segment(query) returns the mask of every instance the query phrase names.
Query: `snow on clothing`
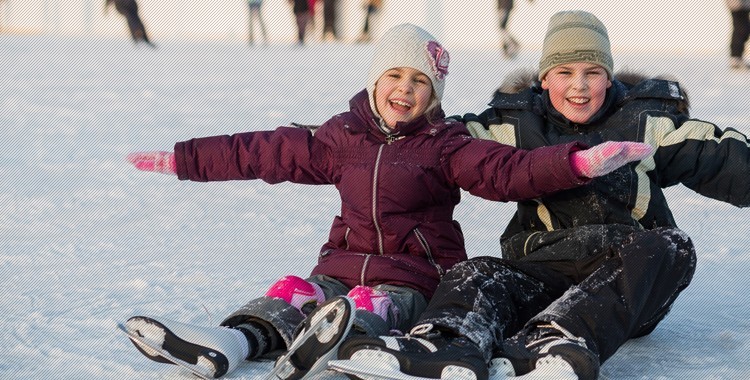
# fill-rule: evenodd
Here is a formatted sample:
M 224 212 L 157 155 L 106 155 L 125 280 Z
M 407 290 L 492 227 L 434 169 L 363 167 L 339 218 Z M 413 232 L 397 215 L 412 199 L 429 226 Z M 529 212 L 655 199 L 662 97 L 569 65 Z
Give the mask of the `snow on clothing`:
M 594 226 L 586 237 L 591 243 L 600 233 L 597 244 L 601 254 L 577 261 L 564 262 L 502 259 L 495 257 L 477 257 L 458 264 L 446 273 L 417 325 L 429 323 L 467 337 L 478 345 L 488 361 L 493 355 L 501 356 L 503 340 L 522 341 L 530 328 L 541 323 L 554 321 L 585 340 L 589 349 L 598 354 L 602 363 L 611 356 L 627 339 L 647 335 L 668 312 L 677 295 L 690 283 L 695 267 L 695 251 L 689 238 L 678 229 L 664 227 L 653 230 L 639 230 L 632 227 L 615 225 L 610 228 L 606 226 Z M 554 242 L 544 249 L 559 252 L 569 249 L 568 243 L 579 244 L 572 233 L 566 240 Z
M 695 265 L 695 250 L 688 237 L 677 228 L 662 189 L 680 183 L 703 195 L 742 207 L 750 205 L 750 151 L 746 137 L 732 129 L 721 130 L 711 123 L 688 118 L 686 101 L 677 83 L 663 80 L 645 80 L 633 86 L 614 80 L 600 111 L 586 124 L 572 124 L 551 106 L 548 95 L 537 83 L 519 92 L 496 94 L 489 109 L 479 115 L 466 114 L 464 120 L 473 135 L 526 149 L 561 143 L 580 142 L 591 146 L 606 141 L 632 141 L 649 143 L 657 149 L 652 158 L 625 166 L 584 186 L 528 201 L 518 202 L 518 209 L 501 238 L 503 258 L 476 258 L 460 264 L 448 272 L 418 324 L 429 323 L 466 336 L 478 343 L 488 358 L 493 349 L 501 350 L 503 339 L 523 328 L 511 341 L 517 341 L 537 323 L 554 320 L 577 336 L 585 338 L 590 349 L 604 362 L 628 339 L 649 333 L 666 314 L 680 291 L 690 283 Z
M 178 178 L 199 181 L 261 179 L 269 183 L 288 181 L 306 184 L 333 184 L 339 190 L 342 202 L 341 215 L 334 218 L 328 242 L 324 244 L 312 274 L 333 277 L 347 286 L 384 284 L 415 289 L 429 299 L 444 272 L 457 263 L 467 258 L 460 224 L 452 219 L 453 209 L 460 199 L 460 188 L 490 200 L 509 201 L 533 198 L 587 182 L 575 176 L 570 166 L 568 155 L 584 145 L 573 143 L 527 152 L 489 141 L 471 138 L 463 124 L 443 120 L 443 112 L 438 107 L 429 115 L 398 127 L 399 135 L 386 136 L 380 129 L 370 107 L 366 91 L 362 91 L 350 100 L 350 111 L 333 117 L 313 134 L 309 130 L 281 127 L 274 131 L 253 132 L 188 140 L 174 145 Z

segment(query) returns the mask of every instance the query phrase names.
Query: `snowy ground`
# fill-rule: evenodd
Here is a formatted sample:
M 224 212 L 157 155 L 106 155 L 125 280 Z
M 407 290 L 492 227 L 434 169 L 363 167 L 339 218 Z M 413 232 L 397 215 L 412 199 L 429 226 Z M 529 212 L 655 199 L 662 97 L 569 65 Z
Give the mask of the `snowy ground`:
M 175 141 L 201 136 L 271 128 L 291 122 L 319 123 L 344 109 L 350 96 L 363 87 L 372 46 L 314 45 L 304 48 L 278 46 L 250 49 L 240 43 L 163 42 L 157 50 L 133 47 L 125 40 L 0 36 L 0 155 L 0 276 L 4 289 L 0 304 L 0 379 L 171 379 L 190 378 L 177 369 L 145 360 L 115 328 L 115 323 L 135 314 L 160 315 L 187 322 L 213 324 L 287 273 L 306 275 L 314 264 L 318 248 L 326 240 L 329 223 L 338 210 L 337 195 L 332 188 L 285 184 L 270 186 L 259 181 L 203 184 L 176 181 L 173 177 L 135 171 L 123 158 L 134 150 L 170 149 Z M 750 213 L 681 189 L 669 190 L 675 217 L 698 245 L 699 265 L 693 284 L 679 298 L 672 313 L 651 336 L 627 343 L 601 370 L 607 379 L 750 379 L 749 235 L 746 221 Z M 750 133 L 750 98 L 745 94 L 750 75 L 727 71 L 723 56 L 659 56 L 652 54 L 616 53 L 616 65 L 655 74 L 670 73 L 679 78 L 692 97 L 694 116 Z M 539 53 L 527 52 L 513 63 L 501 60 L 496 51 L 455 50 L 444 103 L 447 114 L 481 111 L 504 74 L 516 66 L 533 66 Z M 466 195 L 455 216 L 463 224 L 471 256 L 498 254 L 497 238 L 511 214 L 513 205 L 491 203 Z M 245 363 L 229 377 L 235 379 L 260 379 L 271 364 Z

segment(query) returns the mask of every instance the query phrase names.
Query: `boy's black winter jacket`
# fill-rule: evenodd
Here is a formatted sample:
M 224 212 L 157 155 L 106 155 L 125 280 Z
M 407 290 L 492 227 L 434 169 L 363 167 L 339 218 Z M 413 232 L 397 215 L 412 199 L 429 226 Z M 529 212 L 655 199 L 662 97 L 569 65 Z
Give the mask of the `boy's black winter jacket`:
M 607 141 L 632 141 L 648 143 L 656 148 L 653 158 L 627 165 L 582 187 L 564 191 L 532 201 L 518 202 L 517 211 L 501 238 L 504 258 L 540 261 L 579 261 L 599 255 L 635 230 L 677 225 L 661 189 L 680 183 L 703 195 L 741 207 L 750 206 L 750 152 L 747 137 L 732 129 L 721 130 L 713 124 L 689 118 L 687 98 L 677 82 L 655 79 L 642 80 L 633 85 L 614 79 L 602 108 L 587 124 L 573 124 L 552 107 L 547 94 L 535 80 L 521 90 L 502 88 L 496 92 L 489 109 L 478 115 L 466 114 L 463 119 L 473 136 L 527 149 L 556 144 L 579 141 L 591 146 Z

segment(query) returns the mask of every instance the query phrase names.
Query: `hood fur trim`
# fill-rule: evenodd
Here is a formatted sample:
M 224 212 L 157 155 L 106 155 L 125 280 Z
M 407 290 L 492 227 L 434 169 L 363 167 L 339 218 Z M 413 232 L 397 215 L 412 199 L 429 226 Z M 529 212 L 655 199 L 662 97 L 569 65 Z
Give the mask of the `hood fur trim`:
M 541 83 L 538 79 L 538 71 L 530 68 L 522 68 L 513 71 L 506 75 L 500 86 L 496 91 L 502 93 L 518 93 L 530 87 L 541 87 Z M 627 70 L 622 70 L 614 74 L 614 79 L 619 81 L 626 85 L 626 87 L 630 88 L 643 81 L 651 79 L 670 80 L 668 81 L 678 82 L 674 76 L 668 74 L 664 74 L 653 76 L 649 76 L 638 72 Z M 683 98 L 680 102 L 678 107 L 681 112 L 687 113 L 690 107 L 689 99 L 687 91 L 680 85 L 680 93 Z

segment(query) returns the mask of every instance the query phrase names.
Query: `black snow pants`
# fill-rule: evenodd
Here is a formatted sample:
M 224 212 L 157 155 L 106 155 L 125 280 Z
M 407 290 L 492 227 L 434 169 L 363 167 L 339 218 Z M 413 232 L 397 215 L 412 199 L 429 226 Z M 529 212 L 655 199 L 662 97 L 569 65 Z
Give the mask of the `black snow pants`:
M 614 354 L 626 340 L 649 334 L 666 315 L 678 295 L 690 282 L 695 269 L 696 258 L 693 244 L 687 235 L 675 228 L 659 228 L 654 230 L 638 231 L 623 237 L 621 243 L 604 249 L 596 256 L 568 263 L 501 259 L 494 257 L 477 257 L 458 264 L 445 274 L 425 312 L 421 316 L 418 324 L 431 323 L 439 329 L 465 336 L 479 345 L 487 360 L 502 349 L 503 340 L 515 334 L 524 334 L 537 325 L 555 321 L 575 335 L 585 339 L 589 349 L 598 354 L 602 363 Z M 589 274 L 583 273 L 580 280 L 573 274 L 584 268 L 591 268 Z

